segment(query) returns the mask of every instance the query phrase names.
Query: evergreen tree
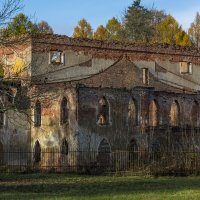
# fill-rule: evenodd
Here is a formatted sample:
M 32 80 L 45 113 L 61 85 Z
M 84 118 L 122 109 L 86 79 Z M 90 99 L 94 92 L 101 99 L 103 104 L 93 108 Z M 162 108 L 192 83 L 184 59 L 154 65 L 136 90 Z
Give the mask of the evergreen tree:
M 152 23 L 153 19 L 152 12 L 141 5 L 141 0 L 135 0 L 131 6 L 130 6 L 126 12 L 124 17 L 125 35 L 127 39 L 136 42 L 149 42 L 153 36 L 153 25 Z
M 31 21 L 25 14 L 21 13 L 20 13 L 13 18 L 13 19 L 4 30 L 3 33 L 4 35 L 9 36 L 15 36 L 24 34 L 29 33 L 37 33 L 38 31 L 37 26 L 31 22 Z

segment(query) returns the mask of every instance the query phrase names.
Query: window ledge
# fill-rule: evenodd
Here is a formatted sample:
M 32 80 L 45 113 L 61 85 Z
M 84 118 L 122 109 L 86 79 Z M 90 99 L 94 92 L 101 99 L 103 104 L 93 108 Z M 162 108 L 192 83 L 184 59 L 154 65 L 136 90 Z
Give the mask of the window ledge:
M 96 125 L 97 123 L 97 126 L 102 127 L 109 127 L 113 124 L 111 122 L 104 124 L 99 124 L 97 121 Z
M 65 66 L 65 64 L 63 63 L 51 63 L 47 65 L 51 67 L 56 66 Z

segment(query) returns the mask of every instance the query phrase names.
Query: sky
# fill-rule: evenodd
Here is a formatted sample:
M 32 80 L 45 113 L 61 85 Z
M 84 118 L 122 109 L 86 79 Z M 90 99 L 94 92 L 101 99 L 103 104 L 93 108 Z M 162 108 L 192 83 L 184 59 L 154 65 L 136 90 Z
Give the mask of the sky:
M 100 24 L 105 25 L 110 18 L 114 17 L 121 18 L 126 8 L 132 4 L 133 0 L 23 0 L 24 7 L 22 11 L 31 18 L 34 22 L 38 22 L 42 20 L 46 20 L 53 29 L 55 33 L 65 35 L 71 36 L 74 28 L 77 24 L 80 19 L 85 18 L 91 25 L 94 31 Z M 146 7 L 150 8 L 153 6 L 157 9 L 161 10 L 165 10 L 167 14 L 170 14 L 175 17 L 175 18 L 183 28 L 183 29 L 187 30 L 191 23 L 194 19 L 197 11 L 200 11 L 200 0 L 142 0 L 141 3 Z

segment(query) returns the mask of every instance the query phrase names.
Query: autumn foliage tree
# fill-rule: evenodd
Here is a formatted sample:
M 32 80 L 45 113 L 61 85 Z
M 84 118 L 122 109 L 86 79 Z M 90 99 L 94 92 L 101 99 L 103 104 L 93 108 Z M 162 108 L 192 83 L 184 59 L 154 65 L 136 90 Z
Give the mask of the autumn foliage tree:
M 107 24 L 106 25 L 107 35 L 107 39 L 110 40 L 118 40 L 118 41 L 123 39 L 122 37 L 123 27 L 121 23 L 114 17 L 112 19 L 108 20 Z
M 37 28 L 40 33 L 42 33 L 53 34 L 54 32 L 52 28 L 46 21 L 43 20 L 37 24 Z
M 195 20 L 194 18 L 194 22 L 192 22 L 188 31 L 188 33 L 191 39 L 193 44 L 198 48 L 200 47 L 200 15 L 198 11 L 196 14 Z
M 85 19 L 81 19 L 78 23 L 78 25 L 74 28 L 73 37 L 76 38 L 90 38 L 91 40 L 92 36 L 92 30 L 91 26 Z
M 5 38 L 5 27 L 10 23 L 13 16 L 22 8 L 21 4 L 21 0 L 3 0 L 1 1 L 0 14 L 0 44 L 1 48 L 8 44 L 11 49 L 13 45 L 14 47 L 16 43 L 20 41 L 16 40 L 10 41 L 9 39 Z M 2 78 L 4 75 L 4 69 L 3 65 L 4 65 L 2 60 L 0 58 L 0 77 Z M 0 110 L 1 112 L 1 108 Z M 2 82 L 2 79 L 1 80 Z
M 135 0 L 133 3 L 127 10 L 124 17 L 124 34 L 125 38 L 129 41 L 137 42 L 150 43 L 166 43 L 187 46 L 192 44 L 188 35 L 173 17 L 169 15 L 166 15 L 164 11 L 160 10 L 152 9 L 145 8 L 145 7 L 141 5 L 141 0 Z
M 100 25 L 94 33 L 93 35 L 93 39 L 100 40 L 107 40 L 108 38 L 108 32 L 106 28 L 102 25 Z
M 187 46 L 191 44 L 189 36 L 187 35 L 185 31 L 183 31 L 181 26 L 179 26 L 178 22 L 171 16 L 169 15 L 162 21 L 158 24 L 156 28 L 156 32 L 154 40 L 154 42 L 159 43 L 163 43 L 174 44 L 178 45 Z
M 119 21 L 114 17 L 112 19 L 108 20 L 107 25 L 106 23 L 106 27 L 105 27 L 102 25 L 100 25 L 94 33 L 93 37 L 94 39 L 103 40 L 118 41 L 123 40 L 122 35 L 123 27 Z

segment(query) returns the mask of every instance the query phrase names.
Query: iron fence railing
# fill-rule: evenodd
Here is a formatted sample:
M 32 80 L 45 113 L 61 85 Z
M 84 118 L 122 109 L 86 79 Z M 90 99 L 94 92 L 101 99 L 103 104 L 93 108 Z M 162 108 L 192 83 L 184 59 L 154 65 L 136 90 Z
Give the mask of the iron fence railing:
M 6 172 L 15 171 L 17 172 L 37 170 L 41 171 L 46 170 L 46 171 L 69 172 L 92 173 L 121 173 L 128 172 L 134 174 L 152 174 L 156 175 L 185 174 L 200 174 L 200 152 L 192 151 L 173 152 L 169 151 L 165 152 L 155 151 L 124 151 L 107 152 L 85 151 L 73 151 L 62 153 L 56 150 L 50 150 L 52 151 L 30 152 L 21 151 L 9 152 L 0 152 L 0 172 Z

